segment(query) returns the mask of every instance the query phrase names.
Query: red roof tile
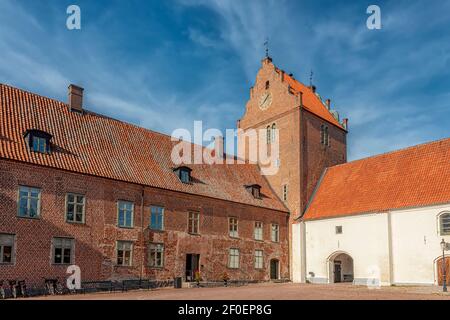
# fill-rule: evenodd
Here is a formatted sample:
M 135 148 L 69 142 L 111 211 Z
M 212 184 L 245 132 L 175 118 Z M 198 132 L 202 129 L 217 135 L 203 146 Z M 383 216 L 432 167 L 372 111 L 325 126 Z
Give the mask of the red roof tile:
M 450 138 L 433 142 L 348 163 L 331 167 L 327 169 L 303 218 L 309 220 L 356 214 L 380 212 L 395 209 L 425 206 L 437 204 L 450 203 Z
M 205 196 L 263 207 L 284 211 L 288 211 L 272 190 L 256 165 L 247 164 L 233 165 L 229 164 L 219 165 L 189 165 L 192 170 L 193 184 L 183 184 L 173 172 L 174 165 L 171 160 L 171 153 L 174 143 L 169 136 L 158 133 L 87 111 L 83 114 L 70 111 L 67 104 L 2 84 L 0 86 L 0 158 L 9 159 L 91 175 L 160 188 Z M 38 129 L 52 134 L 52 153 L 48 155 L 32 152 L 28 148 L 23 135 L 27 129 Z M 255 199 L 243 186 L 254 183 L 261 185 L 262 200 Z
M 318 96 L 312 90 L 312 89 L 306 86 L 289 75 L 285 74 L 284 79 L 289 85 L 294 94 L 297 94 L 302 91 L 303 108 L 323 119 L 331 123 L 340 128 L 345 130 L 342 125 L 330 112 Z

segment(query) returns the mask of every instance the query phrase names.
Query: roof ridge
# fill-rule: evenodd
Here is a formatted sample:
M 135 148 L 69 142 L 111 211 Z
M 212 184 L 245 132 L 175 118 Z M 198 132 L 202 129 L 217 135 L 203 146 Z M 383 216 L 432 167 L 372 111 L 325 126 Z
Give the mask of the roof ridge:
M 394 150 L 385 152 L 371 156 L 368 156 L 363 158 L 350 161 L 345 163 L 339 164 L 329 167 L 328 168 L 330 169 L 338 167 L 340 167 L 359 162 L 369 160 L 388 155 L 404 152 L 410 149 L 417 149 L 425 147 L 425 146 L 435 144 L 448 140 L 450 141 L 449 137 L 445 138 L 443 138 L 436 140 L 426 142 L 415 145 L 409 146 Z
M 122 120 L 103 114 L 87 109 L 83 107 L 83 111 L 91 115 L 103 118 L 112 120 L 120 123 L 126 125 L 142 130 L 150 132 L 168 138 L 172 138 L 172 136 L 168 134 L 151 129 L 140 126 L 139 125 Z M 21 92 L 45 99 L 61 104 L 66 107 L 69 107 L 68 103 L 59 100 L 55 98 L 51 98 L 46 96 L 41 95 L 37 93 L 33 92 L 4 83 L 0 82 L 0 86 L 7 87 L 11 89 L 21 91 Z M 213 148 L 208 148 L 207 146 L 201 145 L 191 141 L 181 140 L 182 141 L 189 143 L 194 146 L 201 146 L 203 149 L 214 150 Z M 228 156 L 236 158 L 238 156 L 236 155 L 225 153 L 224 152 L 224 159 L 228 159 Z

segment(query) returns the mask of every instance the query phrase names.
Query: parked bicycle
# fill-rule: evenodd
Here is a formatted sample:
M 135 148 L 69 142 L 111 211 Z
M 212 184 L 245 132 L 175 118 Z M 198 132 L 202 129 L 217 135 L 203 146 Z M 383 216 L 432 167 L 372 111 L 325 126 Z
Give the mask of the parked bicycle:
M 54 279 L 50 279 L 44 278 L 45 287 L 46 291 L 47 294 L 52 295 L 58 294 L 59 295 L 63 294 L 64 290 L 64 289 L 58 278 Z

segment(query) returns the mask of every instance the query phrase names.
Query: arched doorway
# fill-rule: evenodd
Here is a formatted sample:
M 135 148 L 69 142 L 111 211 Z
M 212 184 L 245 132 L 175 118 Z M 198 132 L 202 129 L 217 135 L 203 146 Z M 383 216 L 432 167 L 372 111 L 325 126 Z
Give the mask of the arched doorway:
M 354 276 L 354 271 L 353 260 L 351 256 L 346 253 L 342 252 L 338 252 L 330 256 L 328 260 L 329 266 L 329 283 L 334 283 L 353 282 Z
M 279 279 L 279 260 L 275 259 L 272 259 L 270 262 L 270 278 L 271 280 L 275 280 Z
M 436 271 L 438 283 L 439 286 L 443 285 L 443 281 L 444 277 L 443 276 L 444 272 L 443 267 L 444 267 L 443 262 L 443 258 L 441 257 L 436 260 Z M 450 257 L 446 256 L 445 257 L 445 264 L 446 284 L 450 286 Z

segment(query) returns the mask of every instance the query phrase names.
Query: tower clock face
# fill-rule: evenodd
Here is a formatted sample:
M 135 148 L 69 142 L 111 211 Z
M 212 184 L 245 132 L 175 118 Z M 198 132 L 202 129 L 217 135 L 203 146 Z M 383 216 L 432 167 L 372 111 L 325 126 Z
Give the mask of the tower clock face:
M 271 105 L 272 101 L 272 96 L 270 92 L 262 95 L 259 102 L 259 106 L 261 110 L 265 110 L 266 109 Z

